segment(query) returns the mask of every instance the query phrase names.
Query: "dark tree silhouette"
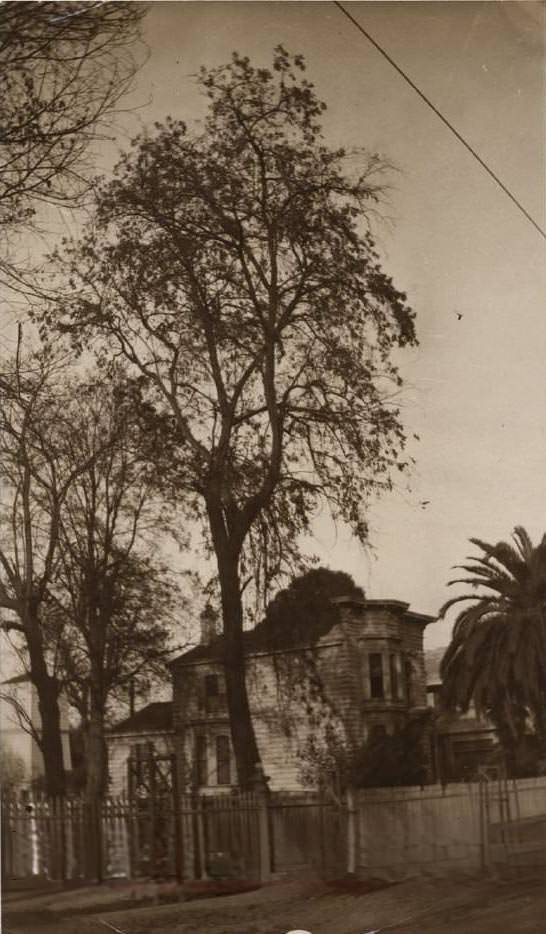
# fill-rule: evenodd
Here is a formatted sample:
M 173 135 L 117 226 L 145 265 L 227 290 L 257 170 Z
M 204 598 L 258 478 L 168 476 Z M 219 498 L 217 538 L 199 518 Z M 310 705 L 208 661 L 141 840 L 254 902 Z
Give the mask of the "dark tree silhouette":
M 56 572 L 49 587 L 46 614 L 48 644 L 55 647 L 57 673 L 73 706 L 77 708 L 83 721 L 87 758 L 87 794 L 92 800 L 104 793 L 107 768 L 104 732 L 109 703 L 133 682 L 135 689 L 148 677 L 166 673 L 165 664 L 172 650 L 169 637 L 176 627 L 180 632 L 183 612 L 182 594 L 176 580 L 156 556 L 168 527 L 169 506 L 157 499 L 154 468 L 143 460 L 140 433 L 130 398 L 124 394 L 123 375 L 118 368 L 110 379 L 103 372 L 75 384 L 70 411 L 70 435 L 65 440 L 65 457 L 73 463 L 83 456 L 86 464 L 70 486 L 60 512 Z
M 200 84 L 209 98 L 209 112 L 201 135 L 191 134 L 183 123 L 171 119 L 137 141 L 116 169 L 114 180 L 99 190 L 95 220 L 83 238 L 64 252 L 73 291 L 48 309 L 41 322 L 70 332 L 77 346 L 100 345 L 104 354 L 122 354 L 134 371 L 142 397 L 154 411 L 153 423 L 165 429 L 159 457 L 192 518 L 201 522 L 217 562 L 225 640 L 224 659 L 232 736 L 240 785 L 251 785 L 259 758 L 248 706 L 244 672 L 242 591 L 253 571 L 266 588 L 298 554 L 298 536 L 308 531 L 312 517 L 325 508 L 348 523 L 361 541 L 367 538 L 366 509 L 371 495 L 390 488 L 392 469 L 403 469 L 404 434 L 395 400 L 402 381 L 391 357 L 394 350 L 415 342 L 413 316 L 404 298 L 381 268 L 366 218 L 378 200 L 377 159 L 360 152 L 360 170 L 351 175 L 344 151 L 326 147 L 318 121 L 325 107 L 303 76 L 304 60 L 277 48 L 272 71 L 255 67 L 236 53 L 228 66 L 201 72 Z
M 110 120 L 130 86 L 138 66 L 133 51 L 139 25 L 146 8 L 143 4 L 88 2 L 4 2 L 0 8 L 0 225 L 5 245 L 14 229 L 31 224 L 38 203 L 74 205 L 87 189 L 90 164 L 90 145 L 110 133 Z M 13 283 L 18 279 L 18 270 L 5 249 L 0 256 L 0 270 L 8 282 Z
M 5 631 L 19 633 L 28 653 L 29 674 L 37 690 L 41 720 L 41 740 L 48 791 L 54 795 L 63 794 L 65 785 L 60 727 L 59 695 L 60 685 L 48 661 L 48 642 L 44 627 L 44 609 L 47 605 L 49 589 L 55 576 L 59 550 L 61 513 L 69 491 L 79 472 L 87 468 L 86 454 L 78 451 L 75 460 L 67 455 L 67 441 L 70 437 L 70 412 L 73 387 L 69 388 L 66 381 L 66 359 L 43 349 L 24 357 L 19 351 L 13 359 L 4 359 L 0 379 L 0 606 L 6 610 L 1 625 Z

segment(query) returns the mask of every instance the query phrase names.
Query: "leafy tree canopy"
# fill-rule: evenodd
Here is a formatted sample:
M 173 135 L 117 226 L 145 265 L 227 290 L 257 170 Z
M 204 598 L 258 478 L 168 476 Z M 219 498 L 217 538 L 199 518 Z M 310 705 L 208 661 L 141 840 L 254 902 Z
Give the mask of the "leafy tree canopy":
M 239 774 L 253 770 L 257 757 L 244 683 L 242 591 L 252 577 L 262 591 L 298 562 L 300 536 L 321 509 L 347 522 L 361 541 L 367 538 L 366 510 L 372 494 L 391 488 L 393 471 L 404 468 L 405 436 L 396 400 L 402 382 L 393 353 L 415 342 L 414 315 L 382 267 L 367 222 L 381 195 L 377 175 L 383 164 L 376 157 L 326 146 L 319 122 L 325 107 L 304 75 L 304 60 L 277 47 L 271 70 L 256 67 L 236 53 L 229 65 L 201 72 L 199 82 L 210 103 L 202 130 L 191 133 L 183 122 L 171 119 L 138 138 L 97 194 L 96 215 L 79 242 L 66 244 L 61 268 L 68 272 L 70 292 L 41 314 L 42 327 L 70 333 L 77 347 L 99 346 L 105 363 L 120 353 L 129 363 L 155 433 L 162 427 L 162 440 L 155 452 L 180 501 L 201 524 L 217 561 L 222 604 L 228 701 Z
M 264 620 L 253 630 L 256 637 L 262 636 L 265 644 L 271 646 L 308 645 L 316 642 L 332 628 L 340 617 L 336 606 L 331 600 L 336 597 L 352 597 L 356 599 L 364 599 L 364 592 L 347 572 L 335 571 L 325 567 L 317 567 L 293 579 L 288 587 L 281 590 L 267 606 Z
M 66 247 L 75 293 L 50 314 L 80 345 L 102 335 L 110 352 L 121 351 L 141 378 L 142 392 L 169 415 L 168 425 L 176 451 L 177 482 L 201 515 L 202 504 L 219 508 L 236 550 L 258 526 L 269 543 L 267 575 L 275 572 L 280 551 L 290 552 L 288 537 L 308 529 L 309 517 L 323 500 L 364 539 L 367 534 L 365 511 L 371 489 L 390 486 L 390 468 L 404 466 L 398 455 L 405 437 L 392 396 L 402 381 L 390 355 L 395 347 L 415 343 L 413 314 L 380 265 L 366 218 L 379 197 L 377 158 L 359 152 L 360 173 L 349 173 L 346 151 L 329 149 L 322 141 L 319 119 L 324 108 L 309 82 L 302 78 L 303 60 L 277 49 L 272 73 L 235 54 L 229 66 L 202 72 L 199 80 L 211 103 L 203 134 L 190 133 L 184 122 L 169 119 L 152 134 L 138 138 L 116 169 L 116 177 L 99 192 L 95 224 L 78 244 Z

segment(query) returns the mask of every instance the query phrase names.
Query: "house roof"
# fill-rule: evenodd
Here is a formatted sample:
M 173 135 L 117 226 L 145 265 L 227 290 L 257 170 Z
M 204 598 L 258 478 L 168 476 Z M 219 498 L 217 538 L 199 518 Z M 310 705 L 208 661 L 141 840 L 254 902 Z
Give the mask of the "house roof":
M 271 626 L 267 620 L 263 620 L 252 629 L 243 632 L 243 641 L 245 654 L 264 653 L 275 651 L 305 649 L 306 645 L 302 643 L 301 634 L 296 627 L 287 627 L 280 630 Z M 331 600 L 334 605 L 355 605 L 363 608 L 388 609 L 397 613 L 402 613 L 409 622 L 418 622 L 425 625 L 433 621 L 434 617 L 409 611 L 409 604 L 399 600 L 365 599 L 349 597 L 338 597 Z M 199 644 L 171 661 L 170 666 L 186 665 L 204 661 L 215 661 L 221 659 L 224 643 L 224 635 L 219 635 L 209 642 Z M 332 624 L 336 623 L 334 618 Z
M 172 702 L 169 701 L 165 702 L 154 702 L 149 704 L 122 721 L 114 725 L 108 732 L 112 734 L 167 732 L 172 730 L 173 726 L 173 717 Z

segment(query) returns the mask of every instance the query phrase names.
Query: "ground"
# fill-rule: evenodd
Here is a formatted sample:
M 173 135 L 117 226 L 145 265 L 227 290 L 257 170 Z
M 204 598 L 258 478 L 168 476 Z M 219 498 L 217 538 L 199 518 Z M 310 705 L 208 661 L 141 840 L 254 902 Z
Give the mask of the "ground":
M 3 934 L 104 934 L 109 931 L 119 934 L 264 934 L 284 934 L 295 929 L 321 934 L 434 934 L 538 934 L 546 929 L 546 879 L 543 874 L 531 878 L 517 878 L 507 881 L 487 879 L 461 880 L 433 880 L 417 879 L 373 891 L 343 885 L 332 887 L 317 883 L 285 883 L 239 894 L 178 902 L 150 904 L 156 889 L 137 890 L 133 887 L 90 887 L 69 891 L 4 892 Z M 133 907 L 137 898 L 142 898 L 141 907 Z

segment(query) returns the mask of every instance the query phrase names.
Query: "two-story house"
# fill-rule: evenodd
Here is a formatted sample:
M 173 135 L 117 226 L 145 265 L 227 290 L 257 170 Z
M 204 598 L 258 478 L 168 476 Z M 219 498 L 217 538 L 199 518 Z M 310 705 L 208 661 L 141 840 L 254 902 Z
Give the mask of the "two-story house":
M 432 617 L 410 611 L 408 604 L 397 600 L 367 600 L 340 597 L 332 601 L 332 626 L 313 640 L 295 643 L 289 633 L 272 644 L 265 623 L 245 633 L 246 680 L 253 723 L 264 770 L 272 790 L 299 790 L 306 786 L 305 760 L 311 745 L 326 744 L 334 734 L 341 743 L 356 746 L 376 732 L 393 733 L 413 716 L 424 712 L 427 704 L 423 644 L 423 634 Z M 180 786 L 203 794 L 231 789 L 236 783 L 236 769 L 231 743 L 222 656 L 223 638 L 205 630 L 201 643 L 171 662 L 173 681 L 173 725 L 177 753 Z

